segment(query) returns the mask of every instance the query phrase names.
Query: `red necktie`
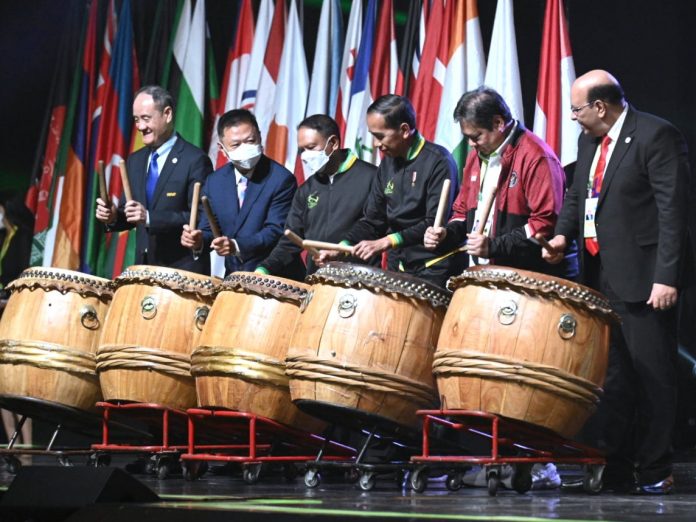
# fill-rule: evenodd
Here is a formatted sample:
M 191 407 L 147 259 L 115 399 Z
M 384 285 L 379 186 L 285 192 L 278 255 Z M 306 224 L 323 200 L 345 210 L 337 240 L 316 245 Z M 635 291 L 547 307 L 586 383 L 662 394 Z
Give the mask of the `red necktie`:
M 611 139 L 607 134 L 602 139 L 601 144 L 600 155 L 595 169 L 592 188 L 592 197 L 594 198 L 598 197 L 601 190 L 606 163 L 608 149 Z M 585 238 L 585 248 L 591 255 L 595 256 L 599 251 L 599 245 L 596 238 Z

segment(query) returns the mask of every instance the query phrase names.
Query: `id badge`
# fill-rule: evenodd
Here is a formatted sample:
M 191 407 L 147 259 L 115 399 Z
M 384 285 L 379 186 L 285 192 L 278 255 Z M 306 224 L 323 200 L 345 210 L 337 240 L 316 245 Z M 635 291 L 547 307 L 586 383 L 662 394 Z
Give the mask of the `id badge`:
M 595 217 L 597 206 L 598 200 L 597 196 L 593 198 L 586 198 L 585 203 L 584 235 L 584 238 L 597 238 L 595 223 Z

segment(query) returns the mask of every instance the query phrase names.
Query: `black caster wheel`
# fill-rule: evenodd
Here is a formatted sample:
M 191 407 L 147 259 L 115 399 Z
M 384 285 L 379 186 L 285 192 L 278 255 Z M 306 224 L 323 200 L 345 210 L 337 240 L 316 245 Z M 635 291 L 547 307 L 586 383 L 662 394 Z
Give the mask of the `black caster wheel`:
M 585 474 L 583 480 L 583 489 L 588 493 L 593 494 L 597 494 L 601 492 L 603 484 L 603 479 L 604 465 L 588 465 L 585 469 Z
M 67 467 L 71 467 L 74 465 L 68 456 L 67 456 L 62 455 L 58 457 L 58 461 L 60 465 L 60 466 Z
M 161 462 L 157 467 L 156 475 L 159 480 L 164 480 L 169 477 L 170 471 L 170 465 L 165 462 Z
M 306 487 L 311 488 L 315 488 L 319 485 L 320 481 L 320 477 L 317 470 L 309 467 L 305 473 L 304 478 L 304 482 Z
M 427 468 L 416 468 L 411 475 L 411 486 L 412 490 L 421 493 L 425 490 L 427 486 L 428 472 Z
M 365 472 L 361 474 L 358 483 L 359 486 L 362 491 L 371 491 L 375 487 L 376 483 L 376 477 L 374 472 Z
M 457 491 L 462 488 L 462 483 L 461 478 L 459 473 L 452 473 L 447 475 L 446 482 L 446 488 L 450 491 Z
M 242 477 L 245 483 L 250 484 L 254 484 L 258 481 L 260 474 L 261 468 L 261 464 L 259 463 L 257 464 L 251 464 L 243 468 Z
M 500 482 L 500 478 L 497 470 L 493 470 L 488 472 L 487 477 L 487 484 L 488 494 L 491 496 L 496 496 L 499 486 Z
M 517 493 L 522 494 L 526 493 L 532 489 L 532 482 L 531 467 L 526 465 L 517 465 L 514 470 L 511 483 L 512 487 Z
M 187 481 L 194 481 L 204 475 L 208 468 L 207 462 L 195 461 L 189 461 L 182 464 L 182 468 L 184 479 Z
M 13 475 L 16 475 L 19 471 L 21 469 L 22 465 L 21 461 L 17 458 L 13 456 L 5 457 L 5 461 L 7 468 L 8 472 Z

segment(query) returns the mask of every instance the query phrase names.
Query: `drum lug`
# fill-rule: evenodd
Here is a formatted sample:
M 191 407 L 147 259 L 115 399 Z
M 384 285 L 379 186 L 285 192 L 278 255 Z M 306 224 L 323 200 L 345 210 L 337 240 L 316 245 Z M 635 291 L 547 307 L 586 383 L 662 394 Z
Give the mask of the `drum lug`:
M 195 324 L 198 330 L 202 330 L 202 329 L 206 322 L 210 309 L 208 306 L 203 305 L 196 308 L 195 315 Z
M 575 317 L 569 313 L 561 315 L 557 328 L 560 336 L 562 339 L 567 340 L 571 339 L 576 334 L 577 321 Z
M 100 328 L 100 324 L 96 309 L 91 305 L 84 305 L 80 310 L 80 321 L 83 327 L 90 330 L 96 330 Z
M 343 318 L 348 318 L 354 315 L 355 311 L 357 307 L 357 298 L 352 294 L 344 294 L 339 298 L 338 311 L 339 316 Z
M 157 299 L 153 296 L 146 296 L 141 302 L 141 314 L 144 319 L 148 320 L 152 319 L 156 316 L 157 312 Z
M 510 300 L 503 303 L 499 309 L 497 314 L 499 322 L 504 325 L 510 325 L 514 323 L 518 310 L 518 303 L 512 300 Z

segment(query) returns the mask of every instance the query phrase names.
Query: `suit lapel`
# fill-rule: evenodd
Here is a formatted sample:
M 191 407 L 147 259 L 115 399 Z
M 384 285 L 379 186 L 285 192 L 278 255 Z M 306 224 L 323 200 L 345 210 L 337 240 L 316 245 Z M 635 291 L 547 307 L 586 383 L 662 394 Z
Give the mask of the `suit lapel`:
M 631 145 L 636 126 L 636 121 L 635 114 L 631 108 L 628 109 L 625 120 L 611 156 L 609 163 L 606 168 L 603 179 L 598 202 L 599 207 L 605 198 L 617 169 Z
M 178 164 L 184 145 L 182 138 L 177 133 L 177 139 L 174 145 L 168 155 L 165 163 L 159 175 L 155 188 L 152 205 L 155 207 L 161 196 L 168 179 L 178 167 Z
M 575 171 L 575 176 L 578 177 L 577 186 L 581 189 L 581 193 L 583 198 L 587 197 L 587 187 L 593 160 L 597 147 L 599 143 L 599 139 L 588 136 L 583 136 L 581 144 L 578 151 L 578 158 Z
M 151 149 L 143 148 L 141 153 L 133 158 L 132 174 L 129 170 L 129 176 L 132 186 L 134 199 L 146 206 L 146 195 L 147 175 L 148 159 L 151 153 Z M 137 175 L 137 179 L 133 177 Z

